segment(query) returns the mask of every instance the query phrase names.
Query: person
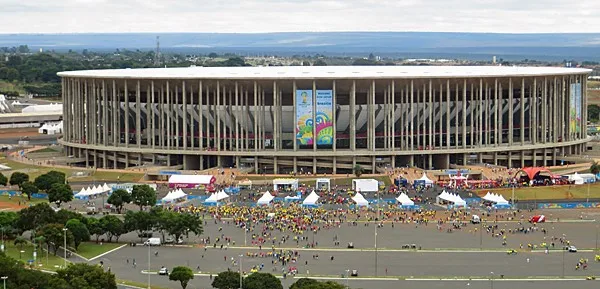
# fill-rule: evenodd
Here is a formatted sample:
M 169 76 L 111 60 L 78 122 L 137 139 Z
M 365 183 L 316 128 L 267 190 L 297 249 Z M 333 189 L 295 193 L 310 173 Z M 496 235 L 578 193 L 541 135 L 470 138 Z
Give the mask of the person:
M 154 255 L 157 256 L 158 256 L 158 251 L 155 251 Z

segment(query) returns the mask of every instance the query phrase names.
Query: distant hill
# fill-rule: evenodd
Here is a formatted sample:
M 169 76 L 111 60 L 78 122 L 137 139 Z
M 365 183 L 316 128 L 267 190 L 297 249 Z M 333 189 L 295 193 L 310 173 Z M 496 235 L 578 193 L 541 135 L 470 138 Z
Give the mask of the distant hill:
M 307 32 L 303 33 L 268 33 L 246 34 L 224 33 L 155 33 L 91 34 L 0 34 L 0 46 L 15 46 L 27 44 L 31 49 L 78 50 L 85 49 L 111 51 L 117 49 L 139 49 L 143 50 L 154 49 L 156 36 L 160 36 L 161 49 L 165 51 L 174 51 L 188 53 L 229 52 L 244 54 L 275 54 L 284 55 L 320 53 L 334 55 L 363 56 L 370 53 L 386 56 L 417 58 L 448 58 L 489 59 L 492 55 L 509 60 L 516 59 L 561 60 L 565 59 L 582 60 L 600 60 L 600 33 L 586 34 L 504 34 L 482 33 L 408 32 Z

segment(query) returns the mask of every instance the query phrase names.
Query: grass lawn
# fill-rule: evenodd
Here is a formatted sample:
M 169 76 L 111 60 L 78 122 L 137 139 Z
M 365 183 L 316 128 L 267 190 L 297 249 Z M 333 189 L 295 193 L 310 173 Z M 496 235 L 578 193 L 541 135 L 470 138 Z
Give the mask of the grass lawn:
M 85 242 L 80 244 L 76 253 L 88 259 L 90 259 L 123 245 L 122 243 L 102 243 L 102 245 L 98 244 L 94 242 Z
M 585 184 L 586 185 L 571 185 L 543 187 L 533 187 L 519 188 L 515 189 L 515 199 L 520 200 L 531 200 L 538 199 L 542 200 L 547 199 L 584 199 L 588 197 L 588 185 L 589 187 L 589 198 L 600 198 L 600 184 L 593 184 L 589 185 Z M 511 198 L 513 189 L 503 188 L 501 189 L 478 190 L 477 193 L 480 196 L 484 196 L 488 191 L 500 194 L 504 196 L 507 199 Z
M 57 153 L 62 151 L 61 149 L 57 149 L 49 147 L 47 147 L 42 149 L 41 149 L 33 151 L 34 152 L 29 153 L 30 156 L 30 154 L 43 153 Z
M 26 205 L 30 203 L 33 204 L 43 203 L 47 203 L 48 199 L 31 198 L 31 199 L 32 200 L 28 201 L 26 196 L 20 197 L 22 196 L 15 196 L 11 198 L 10 199 L 8 195 L 4 195 L 0 196 L 0 202 L 5 203 L 12 203 L 16 205 L 18 205 L 20 200 L 21 204 L 22 205 Z
M 6 255 L 26 263 L 29 260 L 33 260 L 33 245 L 29 243 L 23 246 L 22 249 L 23 253 L 20 253 L 19 247 L 14 246 L 14 240 L 5 240 L 5 251 Z M 48 255 L 48 258 L 46 258 L 46 251 L 37 249 L 37 253 L 38 251 L 37 257 L 36 268 L 55 271 L 60 266 L 64 266 L 64 259 L 53 255 L 52 249 Z
M 117 279 L 117 284 L 135 286 L 135 287 L 144 288 L 148 288 L 147 285 L 147 283 L 138 282 L 126 280 Z M 166 289 L 165 287 L 161 287 L 157 286 L 151 284 L 151 289 Z
M 39 166 L 31 164 L 27 164 L 18 162 L 4 158 L 0 159 L 0 163 L 5 165 L 11 168 L 11 171 L 18 170 L 23 172 L 29 175 L 30 180 L 34 180 L 37 177 L 48 172 L 53 170 L 58 171 L 65 173 L 68 179 L 73 173 L 75 171 L 73 170 L 61 168 L 56 168 Z M 6 174 L 8 178 L 10 174 Z
M 9 82 L 4 80 L 0 80 L 0 90 L 3 91 L 15 91 L 20 93 L 21 94 L 25 94 L 25 90 L 21 87 L 21 85 Z

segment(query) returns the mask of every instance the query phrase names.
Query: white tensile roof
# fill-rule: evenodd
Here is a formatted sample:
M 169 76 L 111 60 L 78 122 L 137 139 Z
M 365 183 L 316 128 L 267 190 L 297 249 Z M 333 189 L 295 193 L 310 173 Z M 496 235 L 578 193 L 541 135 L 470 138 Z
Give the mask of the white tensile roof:
M 313 190 L 305 199 L 302 204 L 305 205 L 315 205 L 319 198 L 319 195 Z
M 170 183 L 187 184 L 205 184 L 203 185 L 209 184 L 213 178 L 213 176 L 211 175 L 171 175 L 169 178 L 168 182 Z
M 268 190 L 267 192 L 265 192 L 262 197 L 258 199 L 257 204 L 269 204 L 274 198 Z
M 59 72 L 58 75 L 62 77 L 118 78 L 176 79 L 288 79 L 333 79 L 338 78 L 353 79 L 376 78 L 444 78 L 477 77 L 535 76 L 575 74 L 590 73 L 590 69 L 556 67 L 527 67 L 505 66 L 323 66 L 283 66 L 279 67 L 199 67 L 165 68 L 118 69 L 104 70 L 91 70 Z

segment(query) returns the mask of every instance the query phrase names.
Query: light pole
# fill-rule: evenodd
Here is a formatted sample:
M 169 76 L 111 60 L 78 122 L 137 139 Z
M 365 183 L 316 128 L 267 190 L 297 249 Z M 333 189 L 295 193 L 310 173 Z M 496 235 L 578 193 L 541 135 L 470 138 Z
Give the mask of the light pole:
M 68 267 L 67 266 L 67 259 L 66 261 L 67 255 L 67 241 L 66 243 L 67 237 L 66 239 L 67 234 L 66 234 L 68 229 L 67 228 L 63 228 L 64 238 L 64 248 L 63 246 L 64 252 L 64 268 Z
M 588 182 L 587 191 L 586 203 L 589 205 L 589 201 L 590 185 L 591 183 Z
M 244 246 L 247 246 L 247 233 L 248 229 L 246 224 L 244 227 Z
M 239 256 L 240 269 L 240 273 L 239 288 L 242 289 L 243 287 L 243 265 L 242 267 L 243 256 L 241 253 Z
M 494 289 L 493 288 L 494 272 L 489 273 L 491 274 L 490 279 L 490 289 Z
M 350 270 L 348 269 L 346 269 L 346 287 L 347 289 L 351 288 L 349 286 L 349 278 Z
M 379 215 L 379 190 L 377 190 L 377 209 L 376 216 L 375 237 L 374 243 L 375 251 L 375 276 L 378 276 L 378 256 L 377 239 L 378 235 Z
M 4 243 L 4 226 L 1 228 L 2 232 L 2 241 L 1 248 L 0 248 L 3 253 L 4 251 L 5 246 Z
M 147 288 L 150 289 L 151 289 L 151 278 L 150 274 L 151 266 L 151 245 L 152 244 L 148 243 L 148 271 L 147 278 L 148 276 L 147 284 Z M 148 231 L 150 231 L 150 228 L 148 228 Z
M 3 281 L 3 288 L 6 289 L 6 281 L 8 278 L 8 276 L 2 276 L 1 278 Z

